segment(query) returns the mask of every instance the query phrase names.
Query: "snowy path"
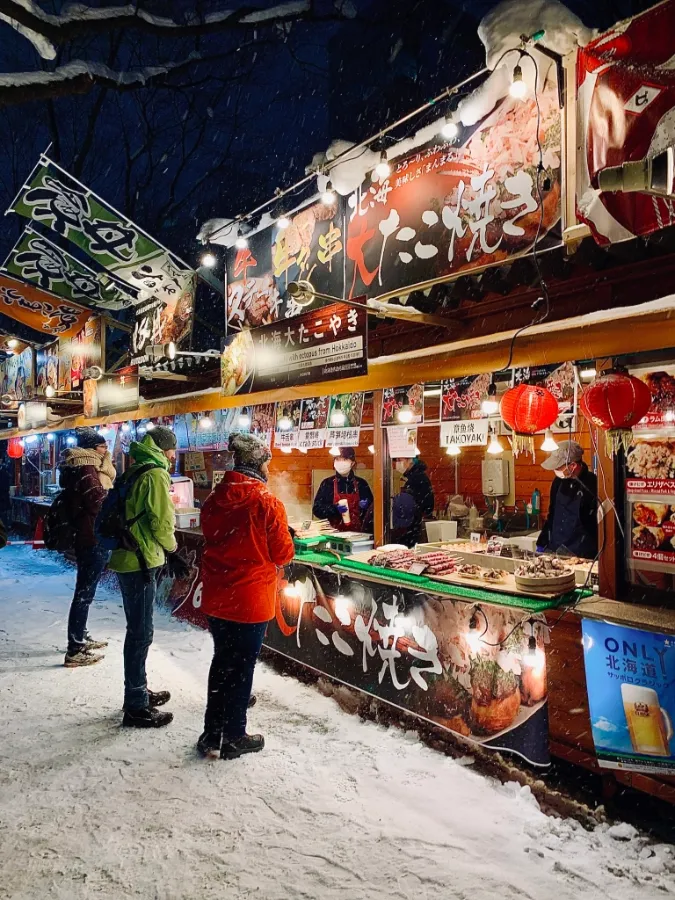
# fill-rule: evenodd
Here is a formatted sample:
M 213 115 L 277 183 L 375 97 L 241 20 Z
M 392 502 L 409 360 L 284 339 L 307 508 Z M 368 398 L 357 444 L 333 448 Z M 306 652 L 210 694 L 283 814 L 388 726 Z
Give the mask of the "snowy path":
M 675 855 L 669 846 L 646 847 L 641 836 L 618 842 L 603 826 L 590 835 L 574 822 L 545 818 L 527 789 L 500 785 L 420 744 L 413 736 L 361 722 L 312 689 L 260 666 L 255 680 L 259 701 L 249 723 L 268 737 L 265 753 L 230 763 L 200 760 L 193 751 L 201 722 L 211 639 L 159 614 L 149 664 L 153 687 L 171 689 L 176 722 L 163 732 L 128 732 L 120 729 L 122 612 L 116 594 L 102 590 L 91 616 L 92 632 L 111 641 L 105 662 L 88 670 L 67 670 L 62 667 L 65 622 L 74 576 L 53 555 L 9 547 L 0 558 L 0 898 L 205 898 L 280 900 L 360 900 L 380 898 L 427 900 L 582 900 L 650 900 L 675 893 Z

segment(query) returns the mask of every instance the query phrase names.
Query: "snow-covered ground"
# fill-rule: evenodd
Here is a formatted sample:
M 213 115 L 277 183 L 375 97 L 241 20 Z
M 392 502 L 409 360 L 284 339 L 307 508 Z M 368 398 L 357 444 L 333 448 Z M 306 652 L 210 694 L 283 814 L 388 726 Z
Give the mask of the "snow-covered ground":
M 175 722 L 162 732 L 121 730 L 123 614 L 115 591 L 102 590 L 90 616 L 93 634 L 111 641 L 104 663 L 86 670 L 66 670 L 62 665 L 65 624 L 74 575 L 55 556 L 25 548 L 6 548 L 0 557 L 0 898 L 198 898 L 282 900 L 362 900 L 379 897 L 421 900 L 635 900 L 651 900 L 675 892 L 675 852 L 667 845 L 652 846 L 629 826 L 600 827 L 590 834 L 574 821 L 546 818 L 527 789 L 496 783 L 422 745 L 413 734 L 363 723 L 314 690 L 260 666 L 255 680 L 259 701 L 249 726 L 266 734 L 266 752 L 234 762 L 202 761 L 193 748 L 201 726 L 210 637 L 158 613 L 149 664 L 152 687 L 172 690 Z

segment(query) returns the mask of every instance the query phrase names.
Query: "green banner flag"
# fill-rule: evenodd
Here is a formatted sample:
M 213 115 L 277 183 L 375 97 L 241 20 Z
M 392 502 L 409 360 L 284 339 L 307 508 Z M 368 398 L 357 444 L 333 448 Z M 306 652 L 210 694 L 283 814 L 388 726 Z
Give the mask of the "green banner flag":
M 107 310 L 118 310 L 133 305 L 132 297 L 105 272 L 97 274 L 43 236 L 34 231 L 28 226 L 4 263 L 4 270 L 24 281 L 34 283 L 40 287 L 66 299 Z
M 44 225 L 71 241 L 104 268 L 137 291 L 139 303 L 157 302 L 163 325 L 162 335 L 169 334 L 172 341 L 178 342 L 190 331 L 195 291 L 195 272 L 178 258 L 47 158 L 43 157 L 14 202 L 11 211 Z

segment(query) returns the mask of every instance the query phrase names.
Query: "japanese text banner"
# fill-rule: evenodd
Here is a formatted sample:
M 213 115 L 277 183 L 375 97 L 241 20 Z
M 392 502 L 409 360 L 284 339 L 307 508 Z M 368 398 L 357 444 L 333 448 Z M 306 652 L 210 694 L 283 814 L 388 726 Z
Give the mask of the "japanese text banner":
M 126 294 L 104 273 L 98 275 L 43 236 L 27 227 L 5 262 L 6 271 L 22 280 L 36 284 L 40 287 L 68 300 L 94 306 L 100 309 L 117 310 L 131 305 L 132 299 Z
M 43 334 L 67 338 L 72 337 L 83 328 L 91 314 L 90 310 L 79 305 L 48 294 L 36 287 L 26 284 L 4 275 L 0 274 L 0 312 L 15 320 Z
M 138 291 L 139 300 L 156 299 L 162 306 L 162 317 L 171 320 L 165 339 L 177 342 L 189 332 L 194 301 L 194 272 L 135 225 L 50 161 L 44 158 L 16 199 L 12 212 L 41 223 L 72 242 L 104 268 Z

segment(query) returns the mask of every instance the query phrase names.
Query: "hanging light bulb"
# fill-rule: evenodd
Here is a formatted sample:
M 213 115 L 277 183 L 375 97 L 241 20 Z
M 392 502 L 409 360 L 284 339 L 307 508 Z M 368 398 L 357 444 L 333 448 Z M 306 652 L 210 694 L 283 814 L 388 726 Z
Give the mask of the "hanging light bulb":
M 53 386 L 49 385 L 48 384 L 45 388 L 45 396 L 49 399 L 53 398 L 55 396 L 56 392 Z
M 53 442 L 55 439 L 55 434 L 50 432 L 50 433 L 47 434 L 47 439 L 49 442 Z
M 290 220 L 287 216 L 283 215 L 278 218 L 276 223 L 277 227 L 281 230 L 286 230 L 290 225 Z
M 459 456 L 461 452 L 461 447 L 455 442 L 450 442 L 447 447 L 446 452 L 447 456 L 455 456 L 453 457 Z
M 321 200 L 323 204 L 327 206 L 331 206 L 335 203 L 336 199 L 336 195 L 334 190 L 333 190 L 331 181 L 329 180 L 326 185 L 325 189 L 321 196 Z
M 297 448 L 301 454 L 306 455 L 308 452 L 308 448 L 304 447 L 299 447 Z
M 249 428 L 251 424 L 251 420 L 250 415 L 246 412 L 241 412 L 238 417 L 238 426 L 241 428 Z
M 397 418 L 399 422 L 406 424 L 412 422 L 414 418 L 414 413 L 412 409 L 408 403 L 404 403 L 401 407 L 397 412 Z
M 487 453 L 493 455 L 498 455 L 503 453 L 503 448 L 495 431 L 493 431 L 491 435 L 489 443 L 487 449 Z
M 214 254 L 210 252 L 205 252 L 202 256 L 200 261 L 202 266 L 206 268 L 214 268 L 217 263 L 217 258 Z
M 499 409 L 499 404 L 497 400 L 497 388 L 494 380 L 491 380 L 487 390 L 486 396 L 481 403 L 481 411 L 486 416 L 491 416 L 496 414 Z
M 127 433 L 131 432 L 131 425 L 127 422 L 122 425 L 122 432 Z
M 288 415 L 284 415 L 278 420 L 277 424 L 280 431 L 287 431 L 291 430 L 293 426 L 293 421 Z
M 459 128 L 456 122 L 454 122 L 452 118 L 449 114 L 445 119 L 445 121 L 441 129 L 441 135 L 448 140 L 452 140 L 456 139 L 459 133 Z
M 368 451 L 372 454 L 374 455 L 375 453 L 375 446 L 372 444 L 368 446 Z
M 597 376 L 597 371 L 595 367 L 582 368 L 579 374 L 581 379 L 589 381 L 593 380 Z
M 291 454 L 292 450 L 292 448 L 288 446 L 282 446 L 280 449 L 282 453 L 287 454 Z
M 239 229 L 237 238 L 235 242 L 236 249 L 240 250 L 248 248 L 249 244 L 248 239 L 241 233 L 241 229 Z
M 380 179 L 386 179 L 391 173 L 391 167 L 387 160 L 386 152 L 382 150 L 379 161 L 375 169 L 375 174 L 377 174 Z
M 515 67 L 513 72 L 512 81 L 509 90 L 510 96 L 520 100 L 524 99 L 528 91 L 527 85 L 523 79 L 522 69 L 519 63 Z
M 336 446 L 334 446 L 330 448 L 329 452 L 331 456 L 336 457 L 340 456 L 340 448 Z
M 554 451 L 558 449 L 558 445 L 553 436 L 550 428 L 545 430 L 545 437 L 543 442 L 541 446 L 541 450 L 549 453 Z
M 71 435 L 66 438 L 66 444 L 70 446 L 73 446 L 76 442 L 76 438 Z
M 6 346 L 10 349 L 14 349 L 18 346 L 19 342 L 16 338 L 11 338 L 6 341 Z
M 331 426 L 336 427 L 343 427 L 346 423 L 346 416 L 342 408 L 341 402 L 338 398 L 335 403 L 330 422 Z
M 155 426 L 155 424 L 151 421 L 150 421 L 146 424 L 145 429 L 146 431 L 150 431 L 154 430 Z M 201 426 L 204 427 L 211 427 L 209 426 Z
M 199 427 L 205 430 L 209 430 L 213 428 L 214 423 L 210 415 L 206 414 L 199 419 Z

